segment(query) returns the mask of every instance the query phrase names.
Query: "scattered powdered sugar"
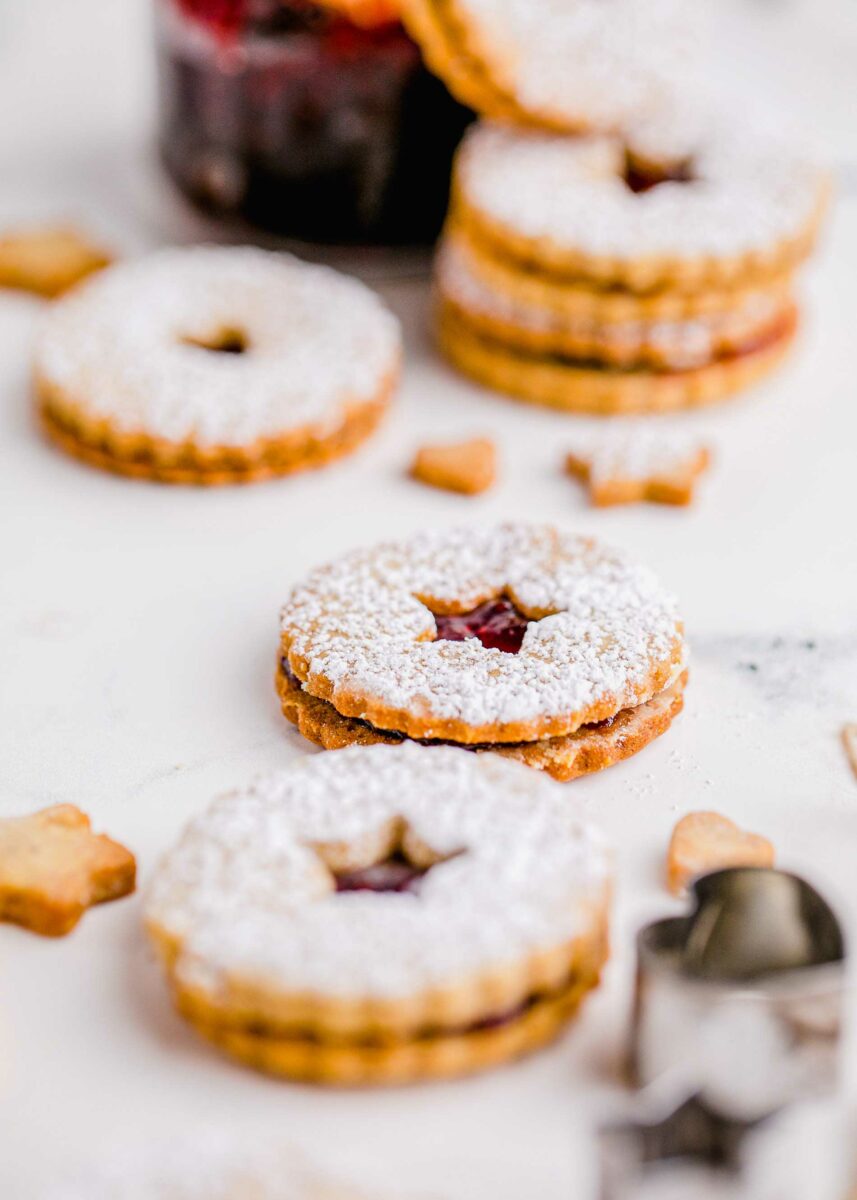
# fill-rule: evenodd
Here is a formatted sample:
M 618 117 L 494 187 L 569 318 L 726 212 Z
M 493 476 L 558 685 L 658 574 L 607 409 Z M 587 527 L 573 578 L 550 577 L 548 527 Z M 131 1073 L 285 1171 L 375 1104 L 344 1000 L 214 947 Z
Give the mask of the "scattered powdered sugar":
M 462 237 L 454 234 L 445 238 L 437 257 L 436 274 L 439 293 L 470 313 L 502 321 L 536 333 L 564 335 L 629 356 L 642 346 L 655 350 L 677 369 L 709 363 L 722 342 L 747 338 L 768 327 L 785 307 L 779 287 L 745 292 L 730 311 L 685 320 L 625 321 L 604 322 L 592 317 L 567 315 L 549 307 L 524 302 L 498 291 L 480 277 L 478 265 Z
M 675 86 L 677 78 L 690 73 L 697 37 L 696 5 L 685 0 L 552 0 L 453 0 L 452 6 L 467 31 L 467 50 L 482 58 L 490 78 L 509 91 L 519 106 L 532 115 L 590 127 L 615 128 L 651 105 L 662 102 Z
M 468 133 L 458 161 L 458 177 L 465 200 L 478 214 L 522 237 L 547 239 L 561 247 L 591 254 L 635 259 L 654 254 L 689 258 L 773 252 L 780 244 L 803 234 L 823 198 L 823 177 L 789 145 L 741 131 L 701 124 L 695 139 L 683 131 L 680 143 L 692 159 L 694 178 L 688 182 L 666 182 L 643 193 L 635 193 L 624 183 L 625 143 L 606 137 L 575 139 L 544 133 L 523 131 L 482 122 Z M 675 150 L 666 120 L 641 125 L 641 144 L 656 161 L 672 161 Z M 663 159 L 658 157 L 658 145 L 664 145 Z M 634 145 L 633 130 L 627 138 Z
M 49 308 L 35 353 L 38 378 L 92 418 L 103 418 L 118 430 L 200 445 L 240 446 L 307 426 L 317 427 L 320 433 L 335 431 L 344 420 L 347 404 L 371 402 L 397 367 L 400 351 L 399 323 L 365 285 L 325 267 L 307 265 L 292 257 L 258 249 L 204 246 L 169 249 L 107 269 Z M 246 353 L 219 353 L 186 343 L 216 338 L 225 332 L 237 332 L 249 343 Z
M 577 821 L 560 786 L 519 764 L 446 747 L 405 745 L 355 747 L 315 758 L 223 798 L 193 822 L 155 873 L 146 900 L 147 921 L 184 942 L 176 966 L 177 979 L 218 995 L 231 978 L 260 981 L 278 988 L 352 997 L 400 997 L 460 980 L 564 943 L 585 930 L 610 874 L 610 858 L 599 835 Z M 442 856 L 462 851 L 425 874 L 417 894 L 336 893 L 313 845 L 358 841 L 399 816 L 416 837 Z
M 307 691 L 314 691 L 313 677 L 323 677 L 331 687 L 334 707 L 340 691 L 380 701 L 390 708 L 478 727 L 564 717 L 614 699 L 616 711 L 650 699 L 652 671 L 674 668 L 684 655 L 675 602 L 650 570 L 584 537 L 563 533 L 549 526 L 509 523 L 496 526 L 424 532 L 411 540 L 358 551 L 317 570 L 293 591 L 282 612 L 282 633 L 290 654 L 308 663 Z M 437 633 L 433 615 L 419 597 L 451 603 L 464 612 L 508 590 L 525 612 L 552 613 L 528 625 L 519 654 L 484 648 L 477 639 L 427 641 Z
M 593 483 L 606 482 L 618 479 L 632 481 L 645 481 L 660 477 L 670 477 L 692 472 L 706 450 L 705 445 L 694 437 L 674 430 L 655 430 L 632 423 L 623 423 L 619 430 L 579 437 L 568 445 L 576 459 L 587 463 L 589 478 Z

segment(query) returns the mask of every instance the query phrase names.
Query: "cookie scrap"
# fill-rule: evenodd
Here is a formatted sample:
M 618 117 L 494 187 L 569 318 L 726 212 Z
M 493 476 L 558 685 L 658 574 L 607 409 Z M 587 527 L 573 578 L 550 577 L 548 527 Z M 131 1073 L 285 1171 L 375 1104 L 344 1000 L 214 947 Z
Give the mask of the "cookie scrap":
M 587 484 L 590 501 L 594 506 L 609 506 L 628 503 L 647 502 L 684 506 L 692 503 L 696 481 L 710 464 L 711 455 L 706 447 L 683 438 L 660 436 L 634 429 L 614 438 L 608 437 L 589 443 L 582 443 L 566 455 L 566 468 L 569 473 Z
M 842 730 L 842 739 L 847 758 L 856 778 L 857 776 L 857 723 L 849 723 L 844 726 Z
M 135 890 L 136 862 L 129 850 L 105 836 L 92 834 L 90 818 L 74 805 L 58 805 L 24 817 L 0 819 L 0 921 L 15 923 L 42 935 L 57 937 L 70 933 L 89 906 L 125 896 Z
M 692 880 L 709 872 L 731 867 L 770 867 L 774 866 L 775 850 L 773 844 L 761 835 L 746 832 L 729 819 L 715 812 L 692 812 L 681 818 L 674 828 L 667 855 L 667 886 L 674 895 L 681 895 Z
M 423 446 L 418 450 L 411 468 L 412 477 L 430 486 L 469 495 L 484 493 L 494 484 L 496 477 L 496 450 L 493 442 L 483 437 L 459 443 Z
M 24 290 L 49 298 L 59 295 L 87 276 L 107 266 L 111 261 L 110 255 L 81 232 L 70 226 L 45 227 L 17 229 L 0 237 L 0 287 Z

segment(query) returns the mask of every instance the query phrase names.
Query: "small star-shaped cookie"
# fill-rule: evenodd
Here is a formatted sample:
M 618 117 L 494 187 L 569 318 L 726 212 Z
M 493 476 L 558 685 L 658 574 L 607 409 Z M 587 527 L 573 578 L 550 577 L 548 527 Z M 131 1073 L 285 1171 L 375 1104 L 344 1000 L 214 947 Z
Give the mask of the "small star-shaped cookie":
M 86 909 L 92 905 L 124 896 L 135 889 L 136 859 L 127 849 L 103 835 L 93 835 L 88 815 L 71 805 L 60 805 L 23 817 L 0 820 L 0 920 L 15 923 L 46 936 L 63 936 L 72 930 Z
M 81 233 L 71 227 L 38 227 L 16 230 L 0 236 L 0 286 L 24 290 L 48 297 L 59 295 L 88 275 L 108 265 L 110 259 L 103 249 L 95 245 Z
M 431 486 L 466 494 L 477 494 L 488 490 L 494 483 L 496 476 L 496 451 L 493 443 L 487 439 L 475 439 L 462 443 L 425 446 L 418 450 L 410 472 L 413 477 Z
M 568 453 L 565 464 L 568 472 L 587 483 L 590 500 L 596 507 L 645 501 L 675 505 L 688 505 L 692 500 L 696 480 L 709 465 L 711 455 L 705 447 L 686 439 L 639 430 L 629 430 L 618 436 L 610 436 L 578 446 Z

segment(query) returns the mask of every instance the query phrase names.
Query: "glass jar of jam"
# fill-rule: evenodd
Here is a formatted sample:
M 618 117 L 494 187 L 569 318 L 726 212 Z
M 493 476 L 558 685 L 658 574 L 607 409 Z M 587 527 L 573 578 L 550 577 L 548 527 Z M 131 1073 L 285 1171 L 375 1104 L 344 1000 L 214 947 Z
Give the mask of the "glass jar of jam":
M 417 244 L 431 241 L 437 234 L 447 206 L 451 157 L 470 115 L 425 68 L 419 52 L 396 17 L 395 0 L 156 0 L 159 59 L 160 141 L 166 168 L 185 194 L 207 211 L 240 217 L 279 234 L 326 243 Z

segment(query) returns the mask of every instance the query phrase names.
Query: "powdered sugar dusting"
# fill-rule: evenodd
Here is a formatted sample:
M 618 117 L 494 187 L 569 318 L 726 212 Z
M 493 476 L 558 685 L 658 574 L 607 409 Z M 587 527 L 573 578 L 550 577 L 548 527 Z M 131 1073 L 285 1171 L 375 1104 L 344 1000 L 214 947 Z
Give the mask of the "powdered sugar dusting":
M 454 8 L 469 31 L 468 48 L 483 55 L 489 75 L 509 90 L 520 107 L 534 116 L 567 122 L 572 126 L 616 127 L 652 104 L 662 102 L 682 72 L 689 72 L 697 25 L 695 5 L 683 0 L 539 0 L 454 0 Z
M 316 571 L 293 591 L 282 612 L 282 631 L 291 655 L 308 663 L 308 691 L 314 691 L 313 678 L 321 675 L 330 684 L 335 707 L 339 691 L 376 698 L 391 708 L 480 727 L 558 718 L 586 710 L 607 699 L 615 701 L 614 712 L 649 699 L 653 689 L 647 685 L 654 669 L 672 670 L 684 653 L 675 602 L 649 570 L 586 538 L 557 531 L 549 526 L 510 523 L 491 527 L 425 532 L 409 541 L 360 550 Z M 479 641 L 431 641 L 437 631 L 432 613 L 418 597 L 444 601 L 466 611 L 507 589 L 525 612 L 551 614 L 528 625 L 519 654 L 484 648 Z
M 146 919 L 184 941 L 176 968 L 177 978 L 216 994 L 230 976 L 263 980 L 270 986 L 346 996 L 404 996 L 464 978 L 561 944 L 585 930 L 608 877 L 609 860 L 599 835 L 576 821 L 560 786 L 519 764 L 449 748 L 427 748 L 408 743 L 398 746 L 356 747 L 313 759 L 219 800 L 192 824 L 156 872 L 146 900 Z M 312 845 L 357 840 L 393 817 L 402 817 L 421 841 L 442 855 L 464 851 L 433 868 L 423 879 L 418 894 L 334 893 Z
M 91 417 L 102 418 L 121 431 L 206 446 L 242 446 L 310 425 L 331 434 L 343 423 L 347 405 L 371 402 L 397 367 L 400 350 L 399 325 L 377 297 L 362 284 L 327 268 L 307 265 L 294 258 L 257 249 L 204 247 L 166 249 L 147 258 L 110 267 L 49 309 L 37 347 L 36 364 L 39 377 Z M 239 330 L 249 343 L 246 354 L 220 354 L 186 342 L 214 337 L 222 331 Z
M 769 326 L 783 310 L 784 304 L 779 289 L 761 289 L 745 293 L 732 310 L 686 320 L 618 321 L 606 323 L 591 317 L 563 314 L 547 307 L 523 302 L 496 290 L 479 276 L 478 267 L 463 238 L 453 233 L 441 246 L 436 265 L 437 282 L 441 296 L 450 299 L 469 313 L 499 320 L 535 333 L 564 335 L 580 342 L 582 354 L 604 349 L 624 360 L 644 350 L 654 351 L 677 370 L 709 363 L 722 343 L 750 337 Z
M 465 199 L 477 213 L 523 237 L 548 239 L 566 249 L 636 259 L 652 254 L 690 258 L 770 252 L 805 231 L 821 201 L 823 183 L 818 171 L 786 145 L 742 131 L 697 127 L 695 139 L 682 132 L 681 149 L 692 152 L 694 179 L 684 183 L 668 182 L 637 195 L 623 181 L 625 146 L 620 140 L 603 137 L 575 139 L 482 123 L 469 132 L 459 159 L 458 176 Z M 669 161 L 676 148 L 666 119 L 640 127 L 647 155 L 657 158 L 658 146 L 663 146 Z

